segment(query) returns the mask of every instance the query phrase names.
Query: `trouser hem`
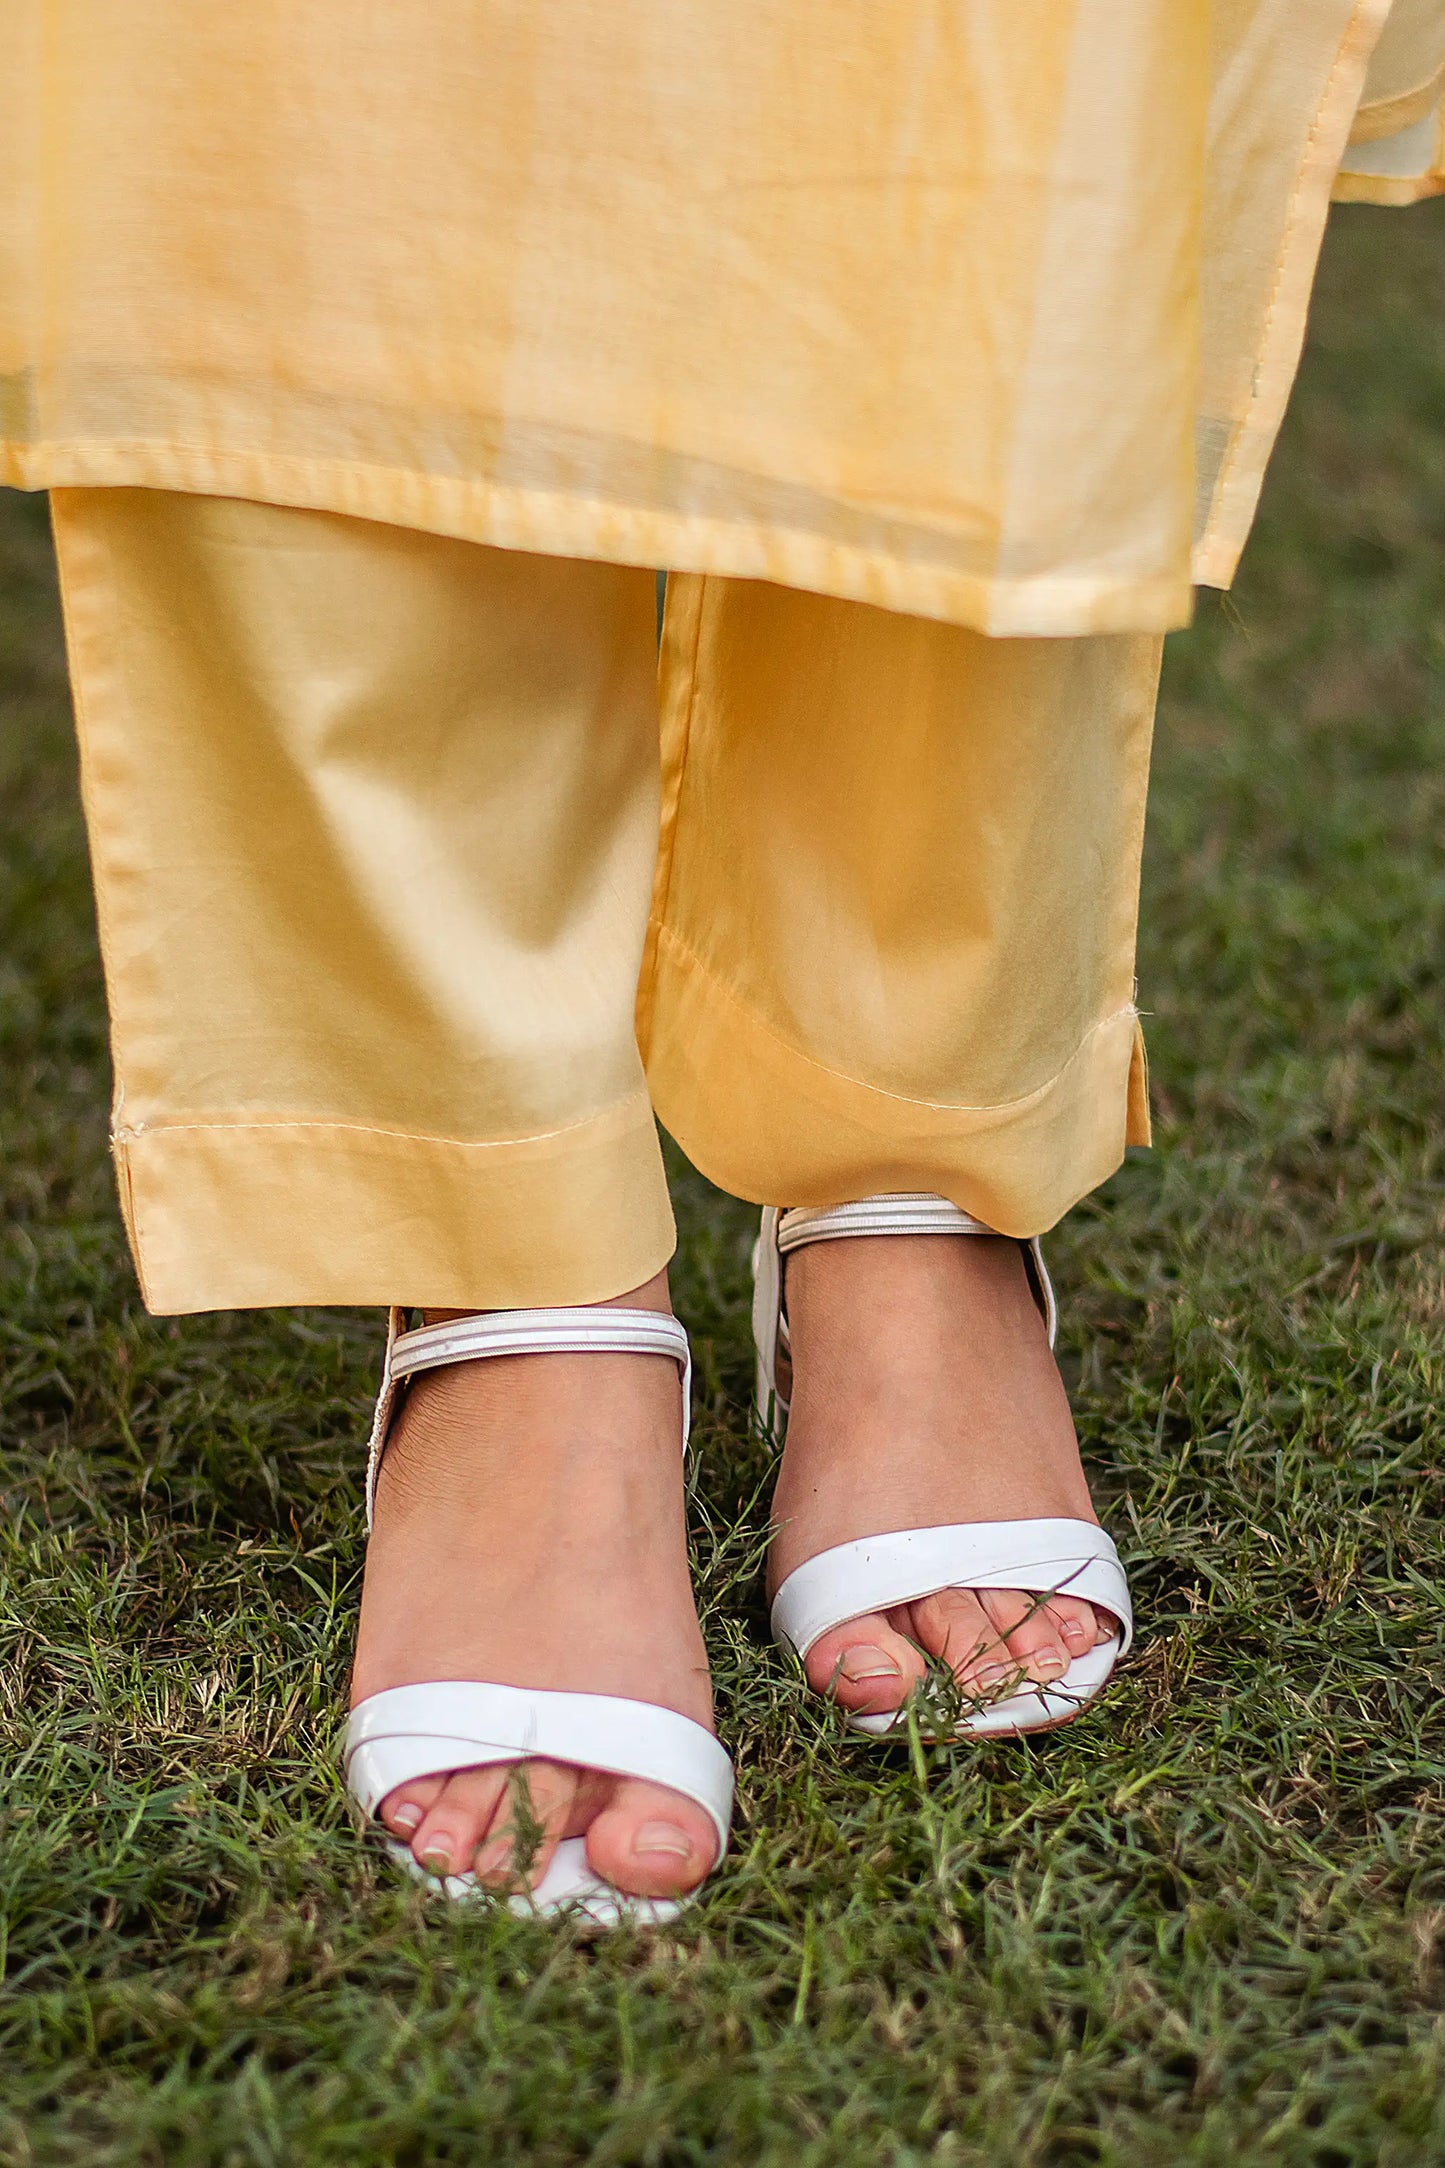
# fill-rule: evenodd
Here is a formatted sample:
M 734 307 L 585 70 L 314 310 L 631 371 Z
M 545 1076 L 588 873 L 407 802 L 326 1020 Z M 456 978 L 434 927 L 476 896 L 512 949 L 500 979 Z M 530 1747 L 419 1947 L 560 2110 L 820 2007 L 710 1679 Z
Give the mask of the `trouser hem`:
M 231 1308 L 391 1304 L 469 1309 L 570 1305 L 609 1300 L 661 1271 L 675 1247 L 675 1231 L 653 1114 L 640 1093 L 588 1120 L 551 1134 L 493 1142 L 466 1142 L 341 1124 L 275 1119 L 171 1123 L 123 1128 L 112 1139 L 121 1201 L 147 1309 L 161 1315 Z
M 654 928 L 647 1068 L 654 1106 L 662 1122 L 709 1181 L 760 1205 L 823 1206 L 890 1192 L 939 1193 L 1003 1233 L 1023 1238 L 1044 1232 L 1119 1167 L 1127 1144 L 1149 1142 L 1143 1039 L 1132 1002 L 1097 1022 L 1058 1072 L 1032 1093 L 1001 1106 L 942 1105 L 900 1097 L 821 1065 L 793 1047 L 713 976 L 666 928 Z

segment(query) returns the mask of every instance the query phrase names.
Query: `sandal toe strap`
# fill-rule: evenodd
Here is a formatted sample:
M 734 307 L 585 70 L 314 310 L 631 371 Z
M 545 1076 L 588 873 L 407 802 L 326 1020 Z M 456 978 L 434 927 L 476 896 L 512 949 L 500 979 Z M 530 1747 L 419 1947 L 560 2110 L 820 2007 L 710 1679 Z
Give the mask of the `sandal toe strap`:
M 1040 1595 L 1073 1595 L 1107 1610 L 1120 1623 L 1114 1657 L 1126 1652 L 1132 1639 L 1132 1613 L 1127 1582 L 1115 1546 L 1105 1531 L 1088 1521 L 1054 1518 L 954 1525 L 891 1532 L 833 1547 L 796 1569 L 779 1588 L 770 1614 L 775 1639 L 803 1659 L 822 1636 L 853 1618 L 950 1589 L 1015 1588 Z
M 359 1703 L 350 1716 L 343 1753 L 348 1788 L 365 1815 L 374 1816 L 382 1800 L 399 1785 L 460 1768 L 547 1759 L 659 1784 L 686 1796 L 707 1814 L 717 1834 L 719 1860 L 727 1846 L 733 1799 L 733 1768 L 724 1747 L 701 1725 L 666 1708 L 625 1698 L 586 1693 L 536 1690 L 479 1682 L 436 1682 L 388 1689 Z

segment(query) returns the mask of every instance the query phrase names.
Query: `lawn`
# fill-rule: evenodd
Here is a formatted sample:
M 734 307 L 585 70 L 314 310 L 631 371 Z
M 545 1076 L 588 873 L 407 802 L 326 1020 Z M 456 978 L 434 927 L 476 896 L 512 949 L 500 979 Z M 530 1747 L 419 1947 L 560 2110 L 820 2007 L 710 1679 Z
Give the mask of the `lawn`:
M 1147 868 L 1140 974 L 1153 1060 L 1158 1139 L 1053 1237 L 1067 1368 L 1101 1505 L 1134 1575 L 1141 1641 L 1103 1707 L 1038 1741 L 886 1750 L 843 1735 L 767 1643 L 757 1570 L 767 1454 L 747 1432 L 746 1213 L 678 1164 L 679 1301 L 699 1351 L 696 1561 L 741 1806 L 731 1863 L 672 1932 L 587 1943 L 565 1928 L 428 1906 L 353 1830 L 334 1759 L 361 1559 L 359 1479 L 379 1320 L 350 1312 L 146 1320 L 125 1259 L 106 1158 L 104 1022 L 43 506 L 0 499 L 0 1935 L 0 2162 L 226 2168 L 378 2163 L 688 2164 L 1352 2168 L 1445 2164 L 1445 1549 L 1442 1545 L 1445 835 L 1445 201 L 1406 213 L 1336 214 L 1303 378 L 1240 584 L 1170 645 Z

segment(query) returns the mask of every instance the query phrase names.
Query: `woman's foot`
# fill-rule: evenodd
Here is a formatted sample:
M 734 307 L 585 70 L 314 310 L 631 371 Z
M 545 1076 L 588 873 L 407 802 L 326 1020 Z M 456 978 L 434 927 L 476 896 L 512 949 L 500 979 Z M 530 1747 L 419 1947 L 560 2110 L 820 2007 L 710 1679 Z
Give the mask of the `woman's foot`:
M 774 1498 L 770 1577 L 774 1591 L 795 1568 L 832 1546 L 874 1534 L 955 1523 L 1061 1517 L 1095 1521 L 1067 1399 L 1031 1289 L 1020 1244 L 999 1236 L 854 1237 L 808 1244 L 787 1258 L 786 1287 L 793 1370 L 786 1446 Z M 1077 1598 L 1006 1591 L 949 1590 L 884 1612 L 861 1615 L 824 1635 L 807 1653 L 809 1683 L 856 1713 L 882 1714 L 898 1708 L 929 1669 L 921 1650 L 946 1663 L 966 1694 L 992 1701 L 1017 1680 L 1056 1683 L 1073 1660 L 1116 1631 L 1110 1615 Z
M 459 1679 L 616 1695 L 664 1706 L 711 1728 L 711 1686 L 688 1575 L 677 1366 L 653 1355 L 551 1355 L 489 1358 L 421 1375 L 406 1394 L 381 1466 L 353 1673 L 353 1703 L 397 1685 Z M 467 1768 L 400 1786 L 380 1806 L 382 1822 L 434 1874 L 473 1872 L 491 1887 L 540 1882 L 560 1838 L 585 1836 L 591 1870 L 627 1894 L 663 1898 L 692 1890 L 714 1865 L 718 1839 L 706 1814 L 690 1799 L 661 1787 L 536 1759 L 510 1768 Z M 617 1302 L 618 1306 L 669 1311 L 665 1274 Z

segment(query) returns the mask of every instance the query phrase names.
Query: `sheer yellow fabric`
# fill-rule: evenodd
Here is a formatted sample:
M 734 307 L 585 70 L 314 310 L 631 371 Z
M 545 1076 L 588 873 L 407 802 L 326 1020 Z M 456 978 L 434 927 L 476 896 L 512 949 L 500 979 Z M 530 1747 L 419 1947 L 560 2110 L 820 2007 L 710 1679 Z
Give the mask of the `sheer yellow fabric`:
M 1437 0 L 1394 0 L 1367 75 L 1363 97 L 1335 189 L 1335 199 L 1403 206 L 1445 191 L 1445 10 Z
M 1394 0 L 1373 54 L 1351 137 L 1352 147 L 1395 135 L 1438 113 L 1445 84 L 1445 14 L 1436 0 Z M 1434 176 L 1438 186 L 1445 187 L 1445 171 Z
M 9 0 L 0 15 L 0 478 L 27 486 L 136 483 L 324 508 L 528 551 L 755 576 L 1004 634 L 1167 628 L 1187 615 L 1190 577 L 1230 578 L 1298 356 L 1318 237 L 1388 0 L 842 0 L 826 9 L 785 0 L 430 0 L 423 10 L 330 0 L 255 0 L 241 9 L 147 0 Z M 1445 0 L 1408 0 L 1412 17 L 1386 52 L 1393 98 L 1445 19 Z
M 1348 151 L 1335 188 L 1336 200 L 1366 202 L 1384 205 L 1407 205 L 1445 191 L 1445 101 L 1439 101 L 1418 120 L 1396 131 L 1366 140 Z
M 506 552 L 390 526 L 225 499 L 112 489 L 57 493 L 55 513 L 116 1064 L 116 1167 L 144 1292 L 152 1309 L 397 1301 L 467 1308 L 592 1301 L 633 1287 L 666 1262 L 673 1234 L 652 1105 L 709 1175 L 755 1201 L 822 1203 L 889 1189 L 937 1190 L 1018 1235 L 1047 1227 L 1149 1134 L 1133 975 L 1140 850 L 1159 640 L 1146 635 L 1014 642 L 776 587 L 685 575 L 670 581 L 658 700 L 653 580 L 634 568 Z

